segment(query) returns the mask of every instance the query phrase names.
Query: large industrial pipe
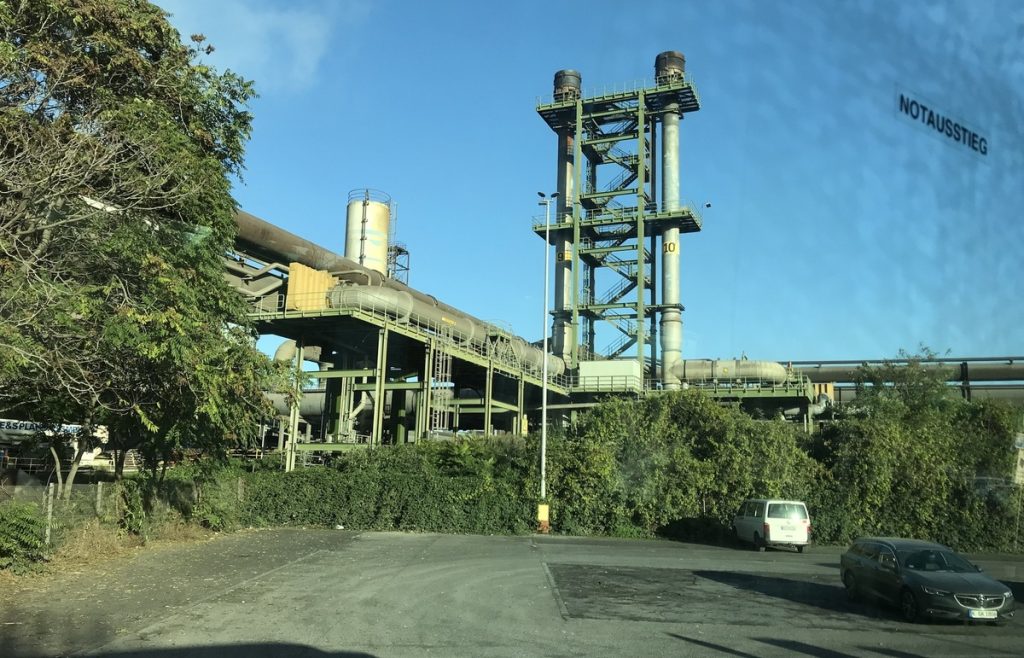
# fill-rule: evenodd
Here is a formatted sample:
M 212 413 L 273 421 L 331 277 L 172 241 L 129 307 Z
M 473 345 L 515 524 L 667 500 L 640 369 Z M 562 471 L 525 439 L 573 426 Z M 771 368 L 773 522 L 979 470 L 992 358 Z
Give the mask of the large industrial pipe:
M 461 344 L 483 346 L 488 338 L 498 332 L 496 328 L 464 314 L 452 314 L 438 304 L 417 300 L 406 292 L 368 286 L 338 285 L 327 294 L 329 305 L 333 308 L 368 308 L 387 313 L 401 323 L 411 322 L 425 326 L 450 328 L 453 340 Z M 532 347 L 519 337 L 511 336 L 508 341 L 513 354 L 524 366 L 540 371 L 544 364 L 544 351 Z M 558 376 L 564 372 L 564 362 L 555 356 L 547 354 L 549 375 Z
M 677 381 L 696 382 L 710 381 L 754 380 L 779 384 L 786 382 L 790 378 L 786 368 L 778 362 L 728 359 L 717 360 L 701 359 L 677 360 L 672 366 L 672 374 Z
M 920 363 L 921 367 L 928 369 L 939 369 L 948 371 L 947 381 L 958 382 L 964 379 L 964 364 L 966 364 L 966 374 L 969 380 L 974 382 L 1011 381 L 1024 381 L 1024 357 L 1007 357 L 1003 359 L 987 359 L 981 360 L 946 358 L 934 361 L 925 361 Z M 814 383 L 849 383 L 856 382 L 862 374 L 860 368 L 861 364 L 877 368 L 885 364 L 881 361 L 823 362 L 819 363 L 801 362 L 793 363 L 794 371 L 806 376 Z M 906 361 L 891 361 L 894 366 L 901 367 L 906 366 Z
M 273 360 L 277 362 L 290 362 L 294 360 L 297 349 L 295 340 L 285 340 L 276 348 Z M 303 359 L 309 361 L 320 363 L 322 350 L 320 346 L 305 346 L 303 349 Z
M 326 394 L 322 391 L 307 391 L 302 394 L 299 404 L 299 414 L 302 419 L 307 420 L 321 417 L 326 412 L 325 408 Z M 288 394 L 271 392 L 266 395 L 273 405 L 278 415 L 286 417 L 290 414 L 290 402 Z
M 249 253 L 263 259 L 296 262 L 318 269 L 327 271 L 338 278 L 352 283 L 383 287 L 408 293 L 418 300 L 435 306 L 451 314 L 470 317 L 463 312 L 439 301 L 432 296 L 409 287 L 376 271 L 363 267 L 353 260 L 343 257 L 298 236 L 245 212 L 238 212 L 235 217 L 238 228 L 237 242 Z
M 572 248 L 572 235 L 559 234 L 555 241 L 556 261 L 554 271 L 554 315 L 552 329 L 552 352 L 565 361 L 570 361 L 573 340 L 571 314 L 571 295 L 573 276 L 571 252 Z M 573 212 L 574 200 L 575 146 L 572 128 L 564 128 L 557 133 L 557 183 L 556 222 L 562 223 L 565 217 Z M 566 69 L 556 72 L 553 83 L 555 100 L 561 102 L 578 100 L 581 95 L 581 75 L 578 71 Z
M 490 335 L 505 333 L 497 328 L 439 301 L 435 298 L 387 277 L 245 212 L 235 214 L 238 231 L 237 242 L 244 250 L 261 259 L 300 263 L 329 272 L 350 285 L 340 286 L 330 293 L 331 303 L 340 308 L 347 304 L 377 305 L 401 321 L 412 320 L 452 326 L 459 340 L 481 343 Z M 526 364 L 540 370 L 543 363 L 543 353 L 520 338 L 512 336 L 510 341 L 514 353 Z M 548 354 L 548 373 L 556 376 L 564 372 L 565 366 L 562 359 Z
M 660 326 L 663 382 L 666 389 L 678 389 L 681 381 L 674 375 L 674 364 L 682 358 L 682 321 L 680 295 L 680 232 L 678 226 L 664 229 L 662 236 L 662 302 L 665 308 L 661 311 Z M 679 155 L 679 132 L 680 110 L 678 103 L 670 103 L 665 106 L 661 121 L 662 125 L 661 155 L 662 163 L 662 203 L 664 211 L 674 211 L 680 208 Z M 683 77 L 685 67 L 685 59 L 681 52 L 669 51 L 657 55 L 655 66 L 656 79 L 659 84 Z

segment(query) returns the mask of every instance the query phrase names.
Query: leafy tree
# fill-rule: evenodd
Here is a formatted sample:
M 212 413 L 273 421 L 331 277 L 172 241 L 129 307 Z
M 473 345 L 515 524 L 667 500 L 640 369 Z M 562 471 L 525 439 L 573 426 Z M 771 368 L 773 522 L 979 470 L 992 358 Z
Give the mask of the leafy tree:
M 210 51 L 200 34 L 185 46 L 161 9 L 144 0 L 0 0 L 0 273 L 0 410 L 47 422 L 77 422 L 85 425 L 70 479 L 84 450 L 95 446 L 95 426 L 108 425 L 114 448 L 139 447 L 154 463 L 182 442 L 217 449 L 250 433 L 262 412 L 261 393 L 272 367 L 255 348 L 242 303 L 223 281 L 221 257 L 233 242 L 235 204 L 230 194 L 230 176 L 241 174 L 243 150 L 252 126 L 246 104 L 253 95 L 252 84 L 229 71 L 222 74 L 202 62 L 201 55 Z
M 964 401 L 947 382 L 950 372 L 934 359 L 935 354 L 924 348 L 921 355 L 900 354 L 900 362 L 862 368 L 855 400 L 840 410 L 835 420 L 816 439 L 810 450 L 828 472 L 811 494 L 817 512 L 816 527 L 824 540 L 844 542 L 860 534 L 883 534 L 933 539 L 964 548 L 1009 548 L 1016 530 L 1016 489 L 1011 480 L 1014 461 L 1013 436 L 1020 419 L 1020 410 L 998 401 Z
M 734 406 L 723 406 L 697 390 L 667 393 L 638 400 L 612 397 L 586 413 L 576 428 L 562 439 L 556 439 L 551 454 L 552 472 L 553 520 L 557 528 L 571 532 L 650 535 L 682 520 L 699 520 L 695 527 L 722 527 L 744 498 L 754 495 L 803 497 L 820 469 L 798 445 L 799 429 L 780 420 L 754 420 Z

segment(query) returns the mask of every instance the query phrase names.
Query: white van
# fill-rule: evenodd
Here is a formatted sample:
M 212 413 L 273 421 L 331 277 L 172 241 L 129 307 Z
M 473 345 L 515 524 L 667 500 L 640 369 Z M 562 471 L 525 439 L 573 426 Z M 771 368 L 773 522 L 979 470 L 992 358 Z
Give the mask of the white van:
M 801 501 L 773 499 L 748 499 L 741 505 L 734 518 L 732 526 L 737 539 L 751 543 L 759 551 L 764 551 L 767 546 L 793 546 L 801 554 L 810 542 L 811 522 L 805 503 Z

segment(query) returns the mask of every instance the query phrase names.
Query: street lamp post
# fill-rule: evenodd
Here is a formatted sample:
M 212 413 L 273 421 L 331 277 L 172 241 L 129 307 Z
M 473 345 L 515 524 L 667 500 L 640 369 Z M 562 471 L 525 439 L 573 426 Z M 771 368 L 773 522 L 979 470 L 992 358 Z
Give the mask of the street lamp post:
M 549 195 L 538 192 L 540 199 L 539 204 L 545 207 L 544 283 L 542 325 L 542 364 L 541 444 L 540 467 L 541 474 L 540 489 L 540 501 L 538 505 L 538 523 L 540 532 L 547 532 L 549 528 L 549 508 L 546 502 L 546 454 L 548 387 L 548 318 L 549 296 L 549 256 L 550 234 L 550 203 L 559 196 L 557 192 Z

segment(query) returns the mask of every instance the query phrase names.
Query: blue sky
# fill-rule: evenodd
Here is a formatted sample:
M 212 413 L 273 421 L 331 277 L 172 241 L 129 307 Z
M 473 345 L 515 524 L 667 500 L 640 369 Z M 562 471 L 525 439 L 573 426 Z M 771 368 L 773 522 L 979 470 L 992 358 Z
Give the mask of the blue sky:
M 234 192 L 243 209 L 343 254 L 344 208 L 349 190 L 366 187 L 384 190 L 398 203 L 397 237 L 411 252 L 410 285 L 482 319 L 496 321 L 531 341 L 541 338 L 543 243 L 530 229 L 538 192 L 555 190 L 555 136 L 534 112 L 538 98 L 550 94 L 553 72 L 567 67 L 581 71 L 585 94 L 650 78 L 657 53 L 680 49 L 701 95 L 702 111 L 687 115 L 681 126 L 681 197 L 713 206 L 704 213 L 704 231 L 682 239 L 683 356 L 785 360 L 887 358 L 922 345 L 956 356 L 1024 355 L 1024 221 L 1024 5 L 1013 0 L 820 2 L 812 1 L 464 2 L 285 0 L 163 0 L 182 33 L 202 32 L 218 48 L 209 61 L 255 80 L 259 93 L 244 182 Z M 985 157 L 898 113 L 898 94 L 911 95 L 988 138 Z

